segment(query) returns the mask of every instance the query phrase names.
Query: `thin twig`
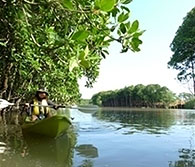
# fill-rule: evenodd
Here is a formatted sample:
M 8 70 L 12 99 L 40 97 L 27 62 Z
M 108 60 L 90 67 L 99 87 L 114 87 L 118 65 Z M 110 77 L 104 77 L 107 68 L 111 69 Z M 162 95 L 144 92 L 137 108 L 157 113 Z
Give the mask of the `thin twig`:
M 41 46 L 35 39 L 32 33 L 31 36 L 31 37 L 34 43 L 39 47 L 41 47 Z
M 36 5 L 38 5 L 38 3 L 32 2 L 25 0 L 23 1 L 29 4 Z
M 27 25 L 29 25 L 28 18 L 27 20 L 27 15 L 25 10 L 22 6 L 22 9 L 24 13 L 25 17 L 25 22 L 26 20 Z

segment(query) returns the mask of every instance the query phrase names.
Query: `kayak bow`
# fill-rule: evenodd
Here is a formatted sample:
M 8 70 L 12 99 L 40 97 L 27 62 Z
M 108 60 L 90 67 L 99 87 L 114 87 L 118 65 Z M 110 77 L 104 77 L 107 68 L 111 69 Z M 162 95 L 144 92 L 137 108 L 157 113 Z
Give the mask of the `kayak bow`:
M 41 120 L 40 120 L 33 122 L 26 122 L 22 125 L 22 129 L 23 133 L 37 134 L 46 136 L 54 138 L 57 137 L 66 132 L 71 124 L 70 120 L 64 115 L 55 115 L 48 118 Z

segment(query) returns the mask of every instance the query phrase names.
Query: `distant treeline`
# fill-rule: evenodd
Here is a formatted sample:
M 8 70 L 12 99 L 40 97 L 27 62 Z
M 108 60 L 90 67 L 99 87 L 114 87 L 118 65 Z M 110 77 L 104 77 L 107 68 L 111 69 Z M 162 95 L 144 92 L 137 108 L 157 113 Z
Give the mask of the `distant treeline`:
M 166 87 L 165 86 L 161 87 L 160 85 L 156 84 L 152 84 L 145 86 L 141 84 L 137 84 L 139 85 L 126 87 L 125 88 L 113 91 L 106 91 L 100 92 L 94 95 L 93 94 L 92 100 L 91 98 L 93 104 L 98 105 L 104 107 L 157 107 L 162 108 L 169 107 L 170 104 L 175 102 L 177 99 L 176 95 Z

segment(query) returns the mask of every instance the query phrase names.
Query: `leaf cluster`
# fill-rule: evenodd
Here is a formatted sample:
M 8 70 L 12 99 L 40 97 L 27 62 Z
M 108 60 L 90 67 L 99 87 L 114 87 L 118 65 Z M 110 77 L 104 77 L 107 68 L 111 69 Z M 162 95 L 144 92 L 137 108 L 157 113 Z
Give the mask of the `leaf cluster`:
M 91 100 L 92 100 L 93 104 L 109 107 L 168 107 L 170 103 L 175 102 L 176 98 L 175 94 L 170 91 L 167 87 L 161 87 L 160 85 L 156 84 L 152 84 L 145 86 L 141 84 L 137 84 L 139 85 L 126 87 L 125 88 L 113 91 L 110 91 L 100 92 L 94 95 L 93 96 Z
M 122 53 L 130 50 L 135 51 L 139 51 L 139 45 L 142 43 L 139 37 L 144 32 L 139 30 L 139 21 L 134 21 L 131 25 L 129 21 L 130 15 L 130 11 L 126 6 L 130 0 L 78 0 L 37 0 L 29 1 L 25 0 L 19 1 L 0 1 L 0 67 L 0 96 L 6 98 L 30 98 L 33 92 L 40 88 L 47 88 L 52 99 L 66 103 L 73 103 L 80 98 L 78 79 L 84 76 L 87 78 L 86 86 L 90 87 L 95 81 L 99 73 L 99 66 L 101 61 L 108 53 L 108 47 L 112 41 L 117 41 L 123 46 Z M 113 37 L 114 31 L 118 33 Z
M 168 66 L 179 71 L 177 78 L 181 81 L 187 81 L 187 82 L 192 79 L 194 80 L 195 74 L 194 75 L 195 55 L 195 8 L 193 8 L 187 15 L 184 19 L 183 23 L 182 24 L 178 29 L 174 38 L 170 46 L 172 51 L 173 51 L 173 54 L 169 62 L 168 61 Z

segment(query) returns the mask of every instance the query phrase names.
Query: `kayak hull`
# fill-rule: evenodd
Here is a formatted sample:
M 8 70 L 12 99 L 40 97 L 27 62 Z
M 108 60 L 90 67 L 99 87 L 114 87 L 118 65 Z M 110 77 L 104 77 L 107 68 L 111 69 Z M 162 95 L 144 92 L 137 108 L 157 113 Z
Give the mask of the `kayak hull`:
M 53 116 L 39 121 L 31 122 L 26 122 L 26 123 L 22 125 L 22 129 L 23 133 L 37 134 L 46 136 L 54 138 L 57 137 L 66 132 L 71 124 L 70 119 L 65 116 L 59 115 L 55 115 Z

